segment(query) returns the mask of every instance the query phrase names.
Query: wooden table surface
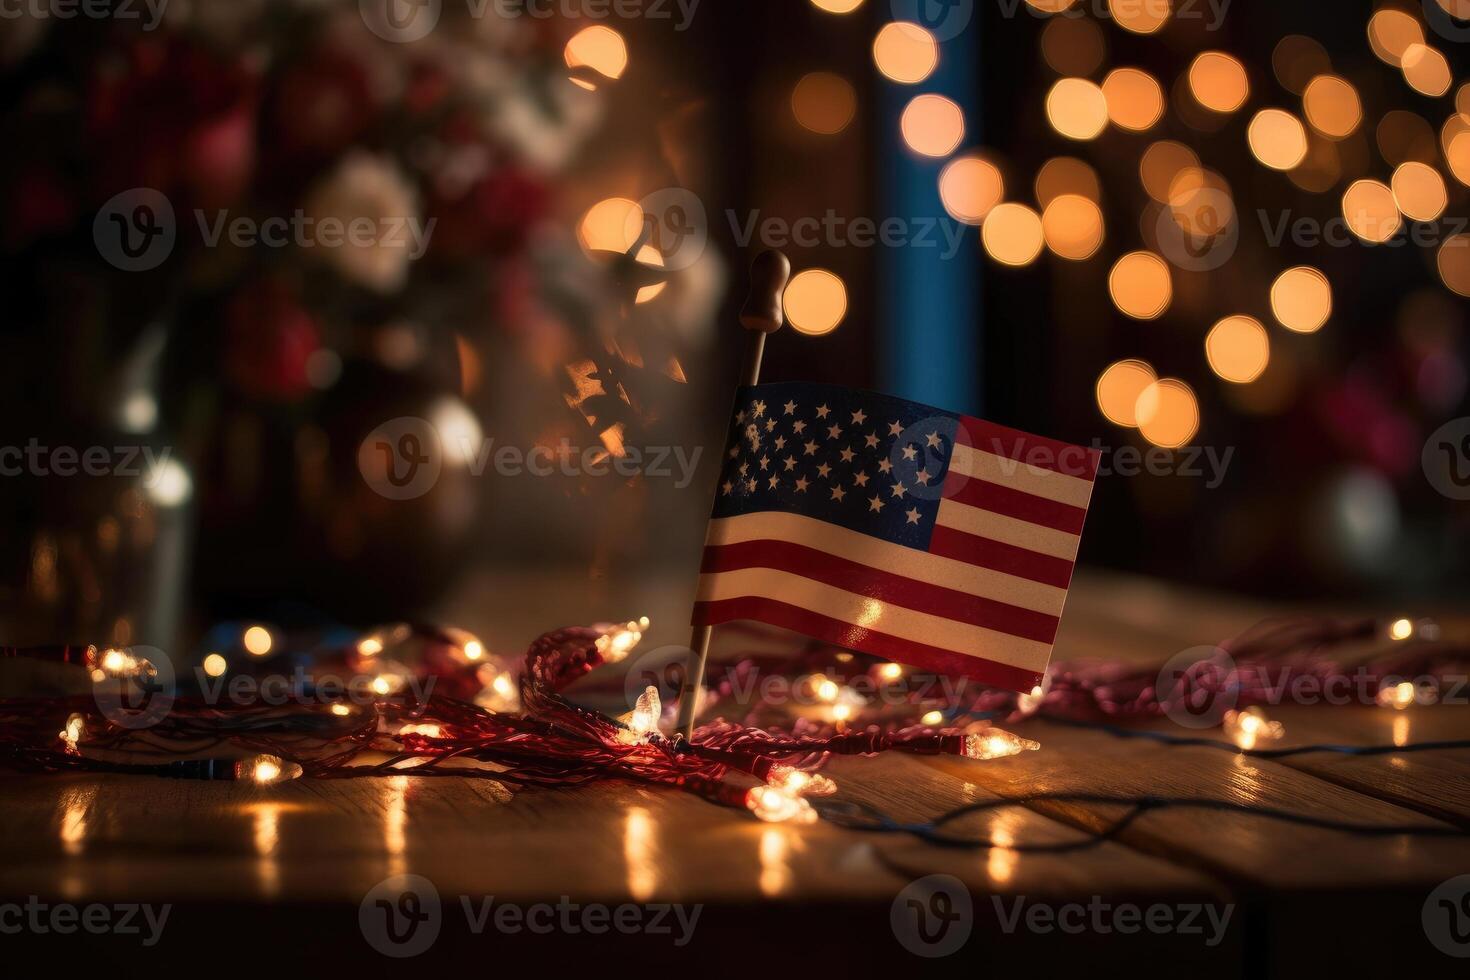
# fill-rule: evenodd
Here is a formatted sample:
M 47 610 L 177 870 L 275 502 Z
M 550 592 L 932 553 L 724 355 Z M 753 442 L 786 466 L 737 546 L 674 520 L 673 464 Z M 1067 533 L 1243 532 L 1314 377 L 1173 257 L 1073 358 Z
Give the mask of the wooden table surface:
M 815 826 L 767 825 L 686 795 L 615 783 L 563 791 L 509 791 L 485 781 L 399 777 L 270 786 L 89 775 L 38 777 L 1 774 L 0 901 L 171 903 L 173 910 L 162 942 L 137 952 L 139 963 L 186 965 L 203 953 L 306 970 L 361 962 L 374 970 L 396 963 L 373 952 L 359 928 L 359 907 L 367 893 L 387 877 L 414 873 L 432 881 L 444 905 L 441 937 L 413 966 L 552 962 L 568 956 L 617 973 L 663 962 L 689 962 L 703 973 L 742 973 L 774 965 L 874 976 L 924 965 L 898 941 L 889 917 L 899 892 L 916 879 L 943 873 L 964 882 L 974 906 L 971 939 L 942 966 L 1294 975 L 1297 969 L 1418 964 L 1463 974 L 1465 965 L 1431 946 L 1421 917 L 1431 889 L 1470 870 L 1470 839 L 1399 836 L 1370 839 L 1226 812 L 1175 810 L 1146 814 L 1111 842 L 1063 854 L 937 848 L 907 838 Z M 907 756 L 837 759 L 830 768 L 844 798 L 879 804 L 895 818 L 923 818 L 966 802 L 1052 791 L 1201 796 L 1369 823 L 1470 828 L 1470 750 L 1361 757 L 1312 754 L 1270 762 L 1204 748 L 1176 747 L 1033 721 L 1016 730 L 1043 743 L 1041 751 L 989 762 Z M 1161 664 L 1180 650 L 1225 638 L 1276 609 L 1134 579 L 1082 573 L 1073 590 L 1055 655 L 1062 660 L 1095 657 Z M 667 935 L 473 934 L 459 897 L 517 903 L 700 904 L 693 940 L 680 947 Z M 1322 742 L 1373 744 L 1470 737 L 1470 713 L 1460 704 L 1396 711 L 1374 707 L 1281 706 L 1270 713 L 1287 724 L 1286 745 Z M 567 576 L 482 575 L 443 610 L 505 651 L 562 622 L 539 596 L 568 594 Z M 1016 908 L 1125 905 L 1230 909 L 1223 939 L 1210 946 L 1200 934 L 1006 929 Z M 580 621 L 651 615 L 656 624 L 645 644 L 682 643 L 689 583 L 613 580 L 583 586 Z M 1064 842 L 1111 823 L 1117 806 L 1040 803 L 987 812 L 955 828 L 1016 843 Z M 27 940 L 71 957 L 114 956 L 121 937 L 5 935 L 0 945 Z

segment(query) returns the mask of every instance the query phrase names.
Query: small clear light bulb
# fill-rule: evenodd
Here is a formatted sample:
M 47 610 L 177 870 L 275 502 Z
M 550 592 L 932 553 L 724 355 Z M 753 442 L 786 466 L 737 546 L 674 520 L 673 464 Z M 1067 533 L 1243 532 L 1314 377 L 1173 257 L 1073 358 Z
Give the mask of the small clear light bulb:
M 837 784 L 825 775 L 798 769 L 790 766 L 779 765 L 772 768 L 768 780 L 770 784 L 800 796 L 825 796 L 833 794 L 837 791 Z
M 776 823 L 782 822 L 811 823 L 817 821 L 817 815 L 806 799 L 779 786 L 766 785 L 752 788 L 746 795 L 746 804 L 756 817 L 764 821 Z
M 975 760 L 989 760 L 1016 755 L 1022 752 L 1038 750 L 1040 746 L 1038 742 L 1020 737 L 1008 732 L 993 727 L 965 735 L 964 756 Z
M 285 761 L 274 755 L 262 754 L 238 760 L 235 767 L 235 776 L 237 780 L 249 780 L 264 785 L 292 780 L 302 776 L 303 770 L 299 764 Z

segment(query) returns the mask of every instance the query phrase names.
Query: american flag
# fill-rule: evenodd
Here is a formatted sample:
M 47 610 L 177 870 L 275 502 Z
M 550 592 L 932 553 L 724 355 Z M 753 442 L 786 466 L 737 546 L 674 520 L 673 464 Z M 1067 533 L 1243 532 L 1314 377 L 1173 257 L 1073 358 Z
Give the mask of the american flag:
M 1096 452 L 889 396 L 826 385 L 778 382 L 740 389 L 704 552 L 693 624 L 704 627 L 744 618 L 787 628 L 854 650 L 1012 690 L 1029 691 L 1041 682 L 1057 632 L 1097 468 Z

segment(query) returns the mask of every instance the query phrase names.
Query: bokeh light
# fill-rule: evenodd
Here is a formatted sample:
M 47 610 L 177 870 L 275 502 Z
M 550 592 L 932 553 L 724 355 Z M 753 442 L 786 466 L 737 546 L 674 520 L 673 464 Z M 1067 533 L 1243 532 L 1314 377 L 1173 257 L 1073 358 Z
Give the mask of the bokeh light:
M 863 4 L 864 0 L 811 0 L 812 4 L 819 9 L 829 13 L 838 14 L 845 14 L 853 12 Z
M 1061 13 L 1075 6 L 1079 0 L 1026 0 L 1027 4 L 1039 12 L 1047 14 Z
M 992 209 L 985 219 L 982 228 L 982 243 L 987 253 L 996 261 L 1009 266 L 1025 266 L 1034 261 L 1044 246 L 1044 233 L 1041 219 L 1034 210 L 1022 204 L 1010 202 L 1001 204 Z
M 1004 179 L 998 168 L 988 160 L 977 156 L 963 156 L 952 161 L 944 167 L 939 178 L 939 190 L 942 202 L 948 213 L 957 220 L 967 224 L 979 225 L 986 216 L 1004 198 Z
M 1135 410 L 1138 426 L 1143 436 L 1156 446 L 1172 449 L 1184 446 L 1194 437 L 1199 427 L 1199 408 L 1193 391 L 1184 381 L 1165 377 L 1147 386 L 1139 396 Z
M 1410 161 L 1431 163 L 1436 160 L 1438 152 L 1435 130 L 1424 118 L 1410 111 L 1396 109 L 1386 113 L 1378 124 L 1375 135 L 1380 153 L 1388 163 L 1395 166 Z
M 1401 65 L 1406 80 L 1411 87 L 1421 94 L 1432 97 L 1443 96 L 1449 89 L 1453 80 L 1450 67 L 1445 57 L 1439 50 L 1422 43 L 1410 44 L 1404 53 Z
M 1073 194 L 1062 194 L 1053 199 L 1041 214 L 1045 244 L 1058 257 L 1078 261 L 1087 259 L 1096 253 L 1104 240 L 1104 225 L 1102 212 L 1095 202 L 1084 196 Z
M 1308 142 L 1306 130 L 1300 121 L 1292 114 L 1279 108 L 1267 108 L 1256 113 L 1248 126 L 1247 137 L 1251 151 L 1257 160 L 1265 166 L 1279 171 L 1289 171 L 1300 165 L 1307 156 Z
M 1424 43 L 1425 37 L 1419 22 L 1411 15 L 1400 9 L 1386 8 L 1376 11 L 1368 22 L 1367 31 L 1370 45 L 1376 56 L 1385 62 L 1396 67 L 1401 65 L 1405 53 L 1411 45 Z
M 1148 73 L 1136 68 L 1119 68 L 1110 72 L 1100 86 L 1105 98 L 1108 116 L 1112 123 L 1120 128 L 1135 132 L 1146 131 L 1156 124 L 1163 114 L 1165 107 L 1164 95 L 1158 82 Z
M 1117 308 L 1126 315 L 1139 320 L 1156 319 L 1166 311 L 1172 297 L 1172 282 L 1167 264 L 1156 254 L 1145 251 L 1136 251 L 1125 255 L 1116 262 L 1109 275 L 1109 292 Z
M 1099 376 L 1096 386 L 1096 398 L 1099 409 L 1107 420 L 1119 426 L 1136 427 L 1137 423 L 1136 409 L 1138 400 L 1144 390 L 1157 380 L 1154 370 L 1147 362 L 1136 359 L 1127 359 L 1112 364 Z
M 628 52 L 623 37 L 615 30 L 602 24 L 585 28 L 568 40 L 564 50 L 565 61 L 569 68 L 588 68 L 611 80 L 619 79 L 626 69 L 628 62 Z M 573 79 L 587 89 L 593 87 L 591 83 L 581 79 Z
M 904 84 L 916 84 L 928 78 L 938 65 L 939 51 L 933 36 L 917 24 L 904 21 L 895 21 L 886 25 L 878 32 L 873 45 L 873 56 L 879 71 L 890 80 Z
M 1462 184 L 1470 185 L 1470 121 L 1457 113 L 1448 118 L 1440 133 L 1440 141 L 1446 163 L 1452 175 Z
M 963 113 L 955 102 L 943 96 L 932 94 L 916 96 L 903 111 L 900 127 L 905 143 L 915 152 L 925 156 L 944 157 L 953 152 L 963 140 L 965 131 Z
M 825 269 L 808 269 L 796 274 L 787 286 L 783 300 L 786 317 L 792 328 L 806 335 L 817 336 L 829 333 L 839 325 L 846 314 L 848 301 L 845 285 L 839 276 Z
M 802 77 L 793 90 L 791 101 L 793 115 L 804 128 L 821 135 L 833 135 L 845 129 L 854 117 L 856 109 L 856 96 L 852 85 L 841 76 L 828 72 L 812 72 Z
M 1241 107 L 1249 96 L 1250 86 L 1244 66 L 1237 58 L 1220 51 L 1206 51 L 1197 56 L 1188 69 L 1188 79 L 1191 93 L 1201 106 L 1218 113 L 1230 113 Z
M 1339 146 L 1347 146 L 1352 144 L 1335 142 L 1305 130 L 1308 147 L 1306 155 L 1300 164 L 1286 174 L 1293 184 L 1312 193 L 1323 193 L 1334 187 L 1342 177 L 1343 167 Z
M 1351 231 L 1361 239 L 1370 243 L 1383 243 L 1392 238 L 1402 228 L 1402 219 L 1393 193 L 1388 186 L 1377 180 L 1363 179 L 1352 183 L 1342 197 L 1342 213 Z
M 1319 330 L 1330 316 L 1332 309 L 1331 287 L 1326 278 L 1319 270 L 1305 265 L 1284 271 L 1274 282 L 1270 291 L 1270 301 L 1274 316 L 1287 329 L 1301 333 L 1310 333 Z
M 1470 297 L 1470 234 L 1462 233 L 1449 237 L 1440 248 L 1437 258 L 1437 266 L 1441 277 L 1447 288 L 1459 295 Z
M 1252 316 L 1234 315 L 1222 319 L 1211 328 L 1205 342 L 1207 358 L 1212 370 L 1223 380 L 1239 384 L 1255 381 L 1266 370 L 1270 356 L 1269 338 L 1263 325 Z
M 1443 178 L 1436 169 L 1424 163 L 1410 161 L 1398 166 L 1393 173 L 1390 184 L 1394 199 L 1400 211 L 1408 218 L 1419 221 L 1434 221 L 1443 213 L 1448 203 L 1447 189 Z
M 1179 172 L 1187 168 L 1198 168 L 1200 164 L 1199 158 L 1192 149 L 1178 142 L 1165 140 L 1151 144 L 1141 157 L 1139 169 L 1141 181 L 1148 195 L 1160 203 L 1168 203 L 1171 186 Z
M 633 200 L 618 197 L 606 199 L 597 203 L 585 213 L 578 227 L 578 238 L 583 248 L 589 252 L 597 251 L 626 252 L 637 239 L 637 231 L 642 225 L 643 213 L 639 204 Z
M 1046 97 L 1046 114 L 1053 128 L 1061 135 L 1074 140 L 1090 140 L 1096 138 L 1106 126 L 1109 116 L 1108 103 L 1102 89 L 1091 81 L 1081 78 L 1062 78 L 1053 85 Z
M 1356 89 L 1344 79 L 1333 75 L 1319 75 L 1309 83 L 1303 95 L 1304 111 L 1308 121 L 1316 131 L 1331 139 L 1343 139 L 1355 131 L 1362 120 L 1362 107 Z
M 1142 34 L 1151 34 L 1162 28 L 1171 16 L 1172 9 L 1170 0 L 1108 0 L 1108 11 L 1113 21 L 1120 27 L 1133 33 Z
M 1312 38 L 1301 35 L 1288 35 L 1278 42 L 1272 52 L 1272 66 L 1277 79 L 1285 89 L 1298 95 L 1302 93 L 1312 78 L 1331 71 L 1331 60 L 1321 44 Z
M 1077 194 L 1100 203 L 1100 182 L 1096 171 L 1086 162 L 1074 157 L 1056 157 L 1050 159 L 1038 170 L 1034 184 L 1036 198 L 1041 207 L 1045 208 L 1056 197 L 1063 194 Z
M 1106 43 L 1101 30 L 1092 18 L 1069 16 L 1051 19 L 1042 32 L 1041 47 L 1043 58 L 1052 69 L 1061 76 L 1090 76 L 1102 63 L 1106 55 Z
M 1197 242 L 1206 242 L 1225 232 L 1236 220 L 1235 208 L 1228 184 L 1219 173 L 1191 166 L 1180 171 L 1171 183 L 1168 204 L 1171 215 L 1180 229 Z

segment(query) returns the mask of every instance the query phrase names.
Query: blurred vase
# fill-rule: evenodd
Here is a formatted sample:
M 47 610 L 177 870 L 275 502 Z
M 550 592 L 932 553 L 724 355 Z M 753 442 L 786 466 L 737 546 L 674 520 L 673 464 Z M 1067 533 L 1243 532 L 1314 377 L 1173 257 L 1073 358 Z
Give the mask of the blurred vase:
M 166 338 L 162 326 L 144 330 L 105 378 L 88 378 L 85 395 L 50 411 L 8 413 L 0 443 L 0 491 L 7 520 L 0 522 L 0 643 L 19 645 L 66 643 L 141 644 L 176 650 L 183 616 L 184 585 L 190 559 L 192 476 L 187 465 L 158 428 L 157 370 Z

